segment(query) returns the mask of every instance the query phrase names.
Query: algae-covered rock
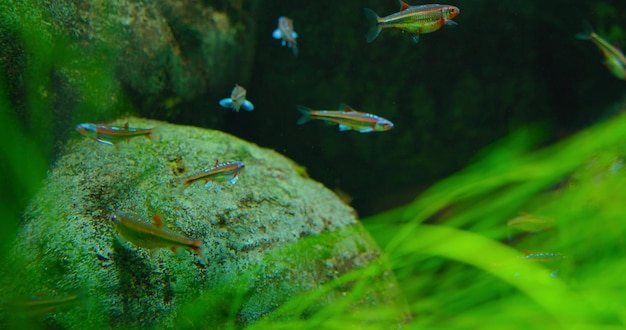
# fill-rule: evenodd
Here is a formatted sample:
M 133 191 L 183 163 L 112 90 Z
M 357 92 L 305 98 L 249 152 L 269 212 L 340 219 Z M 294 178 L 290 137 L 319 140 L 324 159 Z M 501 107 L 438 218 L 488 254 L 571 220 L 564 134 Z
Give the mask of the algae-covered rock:
M 128 121 L 130 127 L 156 128 L 152 138 L 136 137 L 113 148 L 86 138 L 76 138 L 67 144 L 41 190 L 24 213 L 24 220 L 12 254 L 12 267 L 4 269 L 3 297 L 25 297 L 41 291 L 59 298 L 79 292 L 82 299 L 75 307 L 46 313 L 45 320 L 49 326 L 71 328 L 129 327 L 134 328 L 195 326 L 218 327 L 227 323 L 249 324 L 273 311 L 290 299 L 355 269 L 371 264 L 382 264 L 379 249 L 357 220 L 354 210 L 344 204 L 329 190 L 307 177 L 302 167 L 273 151 L 262 148 L 221 132 L 134 118 L 115 122 L 118 126 Z M 130 212 L 148 219 L 159 213 L 167 230 L 202 241 L 203 255 L 186 250 L 174 253 L 168 249 L 146 250 L 118 237 L 109 219 L 113 212 Z M 216 160 L 245 162 L 245 168 L 236 184 L 222 183 L 220 192 L 196 182 L 183 189 L 182 180 L 214 165 Z M 399 294 L 393 276 L 387 272 L 375 277 L 355 306 L 396 306 Z M 304 313 L 311 313 L 350 290 L 350 285 L 344 285 L 326 293 Z
M 33 98 L 53 104 L 54 123 L 88 113 L 106 118 L 126 110 L 130 100 L 138 112 L 146 116 L 163 119 L 186 118 L 190 104 L 201 103 L 200 107 L 206 108 L 208 96 L 215 99 L 228 92 L 235 83 L 246 85 L 252 73 L 256 24 L 254 17 L 260 1 L 256 0 L 239 1 L 117 0 L 108 1 L 94 0 L 34 0 L 0 2 L 0 75 L 5 79 L 11 95 L 17 104 L 33 102 Z M 204 121 L 217 121 L 217 116 L 204 116 Z M 39 97 L 30 95 L 30 89 L 38 90 Z M 29 110 L 19 106 L 18 111 L 23 113 Z

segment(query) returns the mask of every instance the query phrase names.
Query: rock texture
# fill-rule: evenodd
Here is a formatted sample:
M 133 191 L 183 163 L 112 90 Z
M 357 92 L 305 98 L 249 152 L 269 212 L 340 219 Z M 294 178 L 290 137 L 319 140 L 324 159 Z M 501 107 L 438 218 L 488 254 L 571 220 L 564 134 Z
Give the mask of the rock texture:
M 112 147 L 81 137 L 69 141 L 41 190 L 26 210 L 13 255 L 12 267 L 4 269 L 3 297 L 20 297 L 43 291 L 59 297 L 81 290 L 85 298 L 77 307 L 48 313 L 46 319 L 50 326 L 67 328 L 116 327 L 133 328 L 193 326 L 222 326 L 229 320 L 238 324 L 249 324 L 268 314 L 293 297 L 313 289 L 345 273 L 372 263 L 382 264 L 379 249 L 357 220 L 354 210 L 344 204 L 329 190 L 307 177 L 304 169 L 283 156 L 221 132 L 129 117 L 114 124 L 121 125 L 127 121 L 131 127 L 156 128 L 152 138 L 137 137 Z M 155 214 L 160 214 L 167 229 L 202 241 L 204 255 L 185 250 L 175 254 L 168 249 L 149 251 L 117 238 L 109 219 L 112 212 L 131 212 L 149 219 Z M 234 186 L 227 182 L 219 190 L 205 188 L 203 183 L 195 183 L 181 191 L 180 180 L 212 166 L 216 161 L 242 161 L 247 165 Z M 388 272 L 372 281 L 358 305 L 375 306 L 395 306 L 399 295 L 393 276 Z M 350 290 L 350 285 L 330 291 L 313 305 L 321 307 Z M 193 306 L 193 321 L 188 316 L 189 306 Z M 316 306 L 306 312 L 313 313 Z

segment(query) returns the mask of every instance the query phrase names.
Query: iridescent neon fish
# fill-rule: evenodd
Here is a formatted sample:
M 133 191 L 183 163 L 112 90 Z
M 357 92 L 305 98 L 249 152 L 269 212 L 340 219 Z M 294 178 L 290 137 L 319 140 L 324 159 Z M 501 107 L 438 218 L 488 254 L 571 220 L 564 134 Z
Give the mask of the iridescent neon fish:
M 383 28 L 393 28 L 416 34 L 411 38 L 414 43 L 418 43 L 420 34 L 424 34 L 433 32 L 439 29 L 443 26 L 454 26 L 458 24 L 451 20 L 460 13 L 460 9 L 454 6 L 438 4 L 429 4 L 417 6 L 411 6 L 403 1 L 399 1 L 402 9 L 398 12 L 381 18 L 372 10 L 368 8 L 364 8 L 364 13 L 371 26 L 366 35 L 367 42 L 370 43 L 378 36 Z
M 313 110 L 301 105 L 296 106 L 297 110 L 302 113 L 302 117 L 297 122 L 298 126 L 314 119 L 322 120 L 328 123 L 335 123 L 339 125 L 339 131 L 354 130 L 363 133 L 382 131 L 386 131 L 392 129 L 394 125 L 391 121 L 375 115 L 357 111 L 345 104 L 341 104 L 339 107 L 339 111 L 321 110 Z
M 284 16 L 278 17 L 278 27 L 274 30 L 272 34 L 273 38 L 281 40 L 282 46 L 287 46 L 292 49 L 294 56 L 298 56 L 299 50 L 298 52 L 297 42 L 298 34 L 294 31 L 293 22 L 292 20 Z
M 591 40 L 601 51 L 605 57 L 605 61 L 604 63 L 612 74 L 619 79 L 626 80 L 626 58 L 621 50 L 611 44 L 594 32 L 590 25 L 586 23 L 584 32 L 576 34 L 576 38 L 582 40 Z
M 162 221 L 159 215 L 155 215 L 152 223 L 135 214 L 129 213 L 114 213 L 110 216 L 110 220 L 121 237 L 134 244 L 140 247 L 148 249 L 165 248 L 169 247 L 175 254 L 178 247 L 188 248 L 193 250 L 197 253 L 201 255 L 201 245 L 200 241 L 192 239 L 162 228 Z
M 227 108 L 231 108 L 235 111 L 238 112 L 240 108 L 242 108 L 248 111 L 252 111 L 254 109 L 254 105 L 249 101 L 246 98 L 247 93 L 246 89 L 241 86 L 236 84 L 231 93 L 230 98 L 225 98 L 220 100 L 219 103 L 222 107 Z
M 205 182 L 205 187 L 210 188 L 213 182 L 219 183 L 227 181 L 234 185 L 238 181 L 239 175 L 245 167 L 244 162 L 234 161 L 229 161 L 220 163 L 217 159 L 213 167 L 212 167 L 194 175 L 192 175 L 184 179 L 184 188 L 197 181 L 202 180 Z M 216 185 L 216 190 L 219 192 L 221 188 L 220 184 Z
M 155 128 L 146 129 L 138 128 L 130 128 L 127 121 L 124 126 L 120 127 L 105 125 L 100 125 L 89 123 L 77 124 L 76 129 L 79 133 L 100 143 L 111 146 L 116 146 L 116 143 L 122 140 L 128 141 L 130 138 L 138 136 L 144 136 L 151 140 L 151 135 Z

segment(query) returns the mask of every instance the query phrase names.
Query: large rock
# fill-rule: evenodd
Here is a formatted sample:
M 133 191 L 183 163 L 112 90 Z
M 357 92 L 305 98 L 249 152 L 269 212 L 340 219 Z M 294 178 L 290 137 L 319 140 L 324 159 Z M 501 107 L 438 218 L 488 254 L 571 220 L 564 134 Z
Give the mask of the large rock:
M 110 118 L 120 111 L 127 111 L 129 99 L 140 114 L 153 118 L 195 120 L 190 118 L 190 105 L 201 103 L 197 108 L 207 108 L 207 98 L 216 100 L 210 103 L 217 107 L 217 99 L 228 95 L 235 83 L 246 85 L 250 78 L 254 51 L 255 21 L 253 17 L 259 5 L 259 0 L 239 1 L 117 0 L 109 1 L 87 0 L 60 0 L 52 1 L 34 0 L 0 3 L 0 65 L 12 99 L 16 104 L 21 117 L 28 117 L 27 108 L 21 105 L 39 100 L 51 104 L 54 116 L 53 125 L 60 122 L 59 131 L 71 119 L 95 108 L 101 117 Z M 228 112 L 218 112 L 213 116 L 205 116 L 204 121 L 213 121 Z M 37 96 L 25 91 L 37 89 Z
M 57 164 L 24 214 L 24 221 L 13 251 L 11 267 L 5 269 L 2 297 L 21 297 L 44 292 L 60 298 L 81 290 L 85 300 L 76 307 L 54 311 L 44 317 L 49 326 L 79 329 L 110 327 L 148 328 L 197 325 L 219 327 L 230 320 L 239 324 L 248 324 L 270 313 L 293 297 L 316 288 L 350 271 L 372 264 L 383 265 L 379 249 L 357 220 L 353 209 L 343 203 L 329 190 L 307 177 L 303 168 L 281 155 L 221 132 L 129 117 L 130 127 L 156 127 L 152 141 L 139 136 L 113 147 L 85 138 L 74 138 L 65 146 Z M 161 214 L 167 229 L 202 241 L 204 255 L 185 250 L 175 254 L 168 249 L 150 251 L 118 238 L 108 218 L 114 212 L 131 212 L 149 219 L 155 214 Z M 212 166 L 217 158 L 221 161 L 243 161 L 247 166 L 235 185 L 226 182 L 219 191 L 205 188 L 203 183 L 194 183 L 182 191 L 177 186 L 181 179 Z M 399 295 L 395 281 L 389 271 L 375 276 L 353 308 L 396 307 Z M 303 312 L 305 316 L 349 292 L 351 285 L 345 284 L 330 290 Z M 121 126 L 126 120 L 115 123 Z

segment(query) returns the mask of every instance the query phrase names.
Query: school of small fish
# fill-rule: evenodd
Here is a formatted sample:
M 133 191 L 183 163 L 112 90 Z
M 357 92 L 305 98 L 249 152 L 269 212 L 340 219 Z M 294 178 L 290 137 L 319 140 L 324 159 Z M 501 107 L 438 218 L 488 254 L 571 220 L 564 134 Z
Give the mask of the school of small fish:
M 364 8 L 363 13 L 370 26 L 365 37 L 367 43 L 373 42 L 379 35 L 383 29 L 395 29 L 411 33 L 413 42 L 418 43 L 420 35 L 434 32 L 445 26 L 454 26 L 458 24 L 452 20 L 461 13 L 459 7 L 442 4 L 428 4 L 412 6 L 400 0 L 400 11 L 380 18 L 372 9 Z M 153 251 L 160 248 L 170 248 L 175 253 L 179 247 L 190 249 L 202 257 L 202 243 L 197 240 L 164 228 L 160 216 L 155 213 L 152 222 L 137 214 L 117 211 L 109 216 L 111 226 L 119 238 L 141 248 Z M 390 131 L 395 125 L 390 121 L 374 114 L 357 111 L 345 104 L 340 104 L 338 110 L 314 110 L 298 104 L 295 109 L 303 115 L 296 123 L 300 125 L 314 119 L 338 125 L 340 131 L 353 130 L 362 133 Z M 143 136 L 151 140 L 151 136 L 156 128 L 137 128 L 129 127 L 128 123 L 120 127 L 102 124 L 84 123 L 76 126 L 77 132 L 99 143 L 117 148 L 120 141 L 129 141 L 132 137 Z M 215 183 L 216 189 L 219 194 L 222 182 L 236 183 L 246 164 L 240 161 L 230 161 L 220 162 L 216 160 L 214 165 L 198 173 L 182 179 L 179 183 L 181 191 L 195 182 L 203 181 L 208 189 Z M 600 50 L 605 58 L 605 64 L 611 73 L 619 79 L 626 80 L 626 58 L 622 52 L 594 32 L 589 25 L 585 25 L 585 31 L 576 35 L 578 39 L 592 41 Z M 35 313 L 48 312 L 64 305 L 72 305 L 79 301 L 82 293 L 51 299 L 34 299 L 13 302 L 13 307 Z M 532 234 L 550 230 L 555 227 L 555 220 L 546 217 L 524 214 L 507 222 L 510 231 L 528 233 Z M 285 16 L 279 16 L 277 28 L 272 33 L 272 38 L 280 40 L 282 46 L 290 48 L 294 56 L 299 56 L 298 35 L 295 30 L 293 20 Z M 252 111 L 255 107 L 247 98 L 247 90 L 236 83 L 230 96 L 219 101 L 219 105 L 237 112 L 241 109 Z M 564 257 L 558 252 L 531 252 L 525 251 L 516 262 L 532 261 L 539 262 L 559 261 Z M 556 270 L 551 276 L 556 276 Z

